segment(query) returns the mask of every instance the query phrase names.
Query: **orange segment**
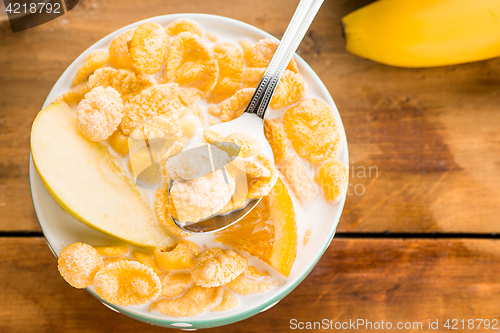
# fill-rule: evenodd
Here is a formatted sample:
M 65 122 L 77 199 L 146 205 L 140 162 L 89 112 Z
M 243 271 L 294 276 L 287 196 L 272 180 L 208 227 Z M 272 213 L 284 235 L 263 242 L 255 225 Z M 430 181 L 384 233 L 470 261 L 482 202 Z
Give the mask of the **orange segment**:
M 292 268 L 296 256 L 297 246 L 297 231 L 295 219 L 295 214 L 291 199 L 286 188 L 280 178 L 268 196 L 264 197 L 248 216 L 234 225 L 220 232 L 216 233 L 216 241 L 221 242 L 242 251 L 245 251 L 263 260 L 284 275 L 288 277 Z

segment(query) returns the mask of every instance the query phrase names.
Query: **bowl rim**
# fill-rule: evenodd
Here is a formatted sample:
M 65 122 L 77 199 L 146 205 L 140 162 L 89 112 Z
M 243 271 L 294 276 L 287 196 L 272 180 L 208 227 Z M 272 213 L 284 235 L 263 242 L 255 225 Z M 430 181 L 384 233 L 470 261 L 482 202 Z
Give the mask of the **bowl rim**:
M 182 317 L 178 319 L 161 319 L 140 314 L 124 307 L 112 304 L 104 300 L 89 288 L 85 288 L 88 292 L 100 301 L 106 306 L 115 311 L 142 322 L 164 327 L 183 329 L 192 329 L 216 327 L 226 325 L 240 321 L 271 308 L 295 289 L 309 274 L 321 258 L 333 240 L 344 206 L 347 194 L 347 188 L 335 204 L 338 205 L 338 209 L 330 218 L 332 229 L 317 256 L 308 264 L 307 268 L 298 274 L 298 278 L 289 285 L 280 287 L 280 291 L 273 298 L 240 313 L 232 314 L 224 317 L 211 319 L 191 317 Z M 81 63 L 92 50 L 98 48 L 100 44 L 125 31 L 134 28 L 138 25 L 146 22 L 167 21 L 173 21 L 180 18 L 185 18 L 194 20 L 201 19 L 209 19 L 230 25 L 234 25 L 263 37 L 279 41 L 276 37 L 252 25 L 235 19 L 217 15 L 198 13 L 178 13 L 155 16 L 135 22 L 114 31 L 95 42 L 78 56 L 64 71 L 59 77 L 47 96 L 42 106 L 42 110 L 50 104 L 49 97 L 60 88 L 62 79 L 70 74 L 74 67 Z M 312 76 L 322 94 L 326 97 L 327 104 L 334 107 L 333 111 L 337 113 L 343 139 L 343 148 L 347 161 L 347 170 L 349 170 L 349 157 L 347 141 L 345 130 L 340 114 L 328 90 L 311 66 L 295 52 L 294 59 L 308 69 L 308 74 Z M 54 256 L 58 258 L 57 253 L 47 239 L 46 234 L 38 213 L 34 199 L 34 192 L 32 186 L 33 177 L 39 177 L 34 165 L 30 148 L 29 159 L 29 184 L 31 197 L 37 220 L 48 245 Z

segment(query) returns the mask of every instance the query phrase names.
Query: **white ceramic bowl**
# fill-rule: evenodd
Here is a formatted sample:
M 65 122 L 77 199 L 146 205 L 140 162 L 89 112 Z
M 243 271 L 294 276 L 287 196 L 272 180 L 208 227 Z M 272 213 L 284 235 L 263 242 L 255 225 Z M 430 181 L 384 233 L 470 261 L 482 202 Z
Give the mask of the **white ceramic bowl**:
M 282 285 L 271 291 L 246 297 L 245 301 L 234 309 L 221 312 L 208 312 L 199 316 L 184 318 L 165 317 L 158 313 L 149 312 L 146 307 L 125 307 L 113 305 L 102 300 L 89 287 L 87 290 L 109 307 L 123 314 L 141 321 L 160 326 L 187 329 L 205 328 L 225 325 L 245 319 L 271 307 L 292 291 L 310 272 L 331 242 L 341 215 L 346 195 L 346 192 L 327 212 L 302 214 L 298 214 L 297 223 L 299 234 L 299 245 L 297 258 L 289 278 Z M 65 246 L 78 241 L 85 242 L 96 246 L 117 243 L 119 241 L 85 225 L 64 211 L 53 199 L 44 186 L 39 177 L 30 156 L 30 183 L 33 202 L 38 220 L 49 246 L 56 257 Z M 56 97 L 68 90 L 75 72 L 87 55 L 97 49 L 107 49 L 113 37 L 144 22 L 155 22 L 165 27 L 176 19 L 183 18 L 191 19 L 205 31 L 210 31 L 218 37 L 218 41 L 229 41 L 234 43 L 238 40 L 244 39 L 255 42 L 262 38 L 275 38 L 265 32 L 245 23 L 224 17 L 202 14 L 176 14 L 160 16 L 131 24 L 106 36 L 86 50 L 69 66 L 56 83 L 46 99 L 43 108 L 47 107 Z M 347 143 L 341 119 L 335 104 L 326 88 L 319 78 L 303 59 L 295 54 L 295 59 L 299 67 L 299 71 L 307 84 L 308 90 L 306 98 L 318 98 L 330 105 L 338 121 L 343 138 L 343 147 L 337 159 L 349 166 Z M 309 242 L 304 247 L 302 239 L 307 228 L 312 230 Z M 294 197 L 294 205 L 300 205 Z

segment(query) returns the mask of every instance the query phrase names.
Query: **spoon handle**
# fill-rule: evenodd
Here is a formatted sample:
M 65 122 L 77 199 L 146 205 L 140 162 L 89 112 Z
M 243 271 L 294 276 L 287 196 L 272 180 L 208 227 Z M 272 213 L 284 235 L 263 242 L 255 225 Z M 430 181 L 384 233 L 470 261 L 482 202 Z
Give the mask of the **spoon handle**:
M 281 41 L 278 46 L 276 51 L 269 64 L 245 112 L 254 114 L 263 119 L 272 97 L 281 78 L 292 57 L 324 0 L 301 0 L 289 24 Z

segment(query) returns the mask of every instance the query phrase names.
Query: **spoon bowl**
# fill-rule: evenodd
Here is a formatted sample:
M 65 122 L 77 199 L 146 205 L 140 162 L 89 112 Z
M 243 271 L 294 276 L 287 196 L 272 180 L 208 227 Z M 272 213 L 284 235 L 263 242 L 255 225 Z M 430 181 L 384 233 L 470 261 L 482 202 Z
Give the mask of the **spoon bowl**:
M 231 121 L 211 126 L 208 129 L 224 136 L 237 132 L 242 132 L 253 135 L 261 145 L 260 153 L 270 160 L 274 160 L 272 149 L 264 135 L 263 128 L 263 119 L 254 114 L 244 113 L 241 116 Z M 195 233 L 201 233 L 214 232 L 225 228 L 239 221 L 247 215 L 258 203 L 261 199 L 256 199 L 248 200 L 245 206 L 242 208 L 234 210 L 222 215 L 214 214 L 207 218 L 196 222 L 189 222 L 183 223 L 173 217 L 172 218 L 175 224 L 180 228 L 188 232 Z M 186 151 L 204 143 L 203 134 L 203 130 L 196 133 L 185 146 L 183 151 Z M 169 186 L 169 192 L 175 182 L 170 179 Z
M 261 146 L 261 152 L 268 158 L 274 161 L 272 150 L 264 135 L 263 124 L 264 118 L 272 97 L 287 66 L 324 0 L 301 0 L 286 30 L 282 40 L 279 44 L 260 81 L 251 100 L 244 113 L 234 120 L 209 127 L 208 129 L 225 136 L 238 132 L 245 132 L 255 137 Z M 213 215 L 201 221 L 186 222 L 182 223 L 172 217 L 175 224 L 182 229 L 186 230 L 186 226 L 198 233 L 213 232 L 229 226 L 241 220 L 255 205 L 250 205 L 250 200 L 243 209 L 231 211 L 219 219 L 220 215 Z M 203 142 L 203 133 L 199 130 L 184 147 L 183 152 Z M 172 182 L 168 185 L 170 191 Z M 247 212 L 243 215 L 239 211 Z

